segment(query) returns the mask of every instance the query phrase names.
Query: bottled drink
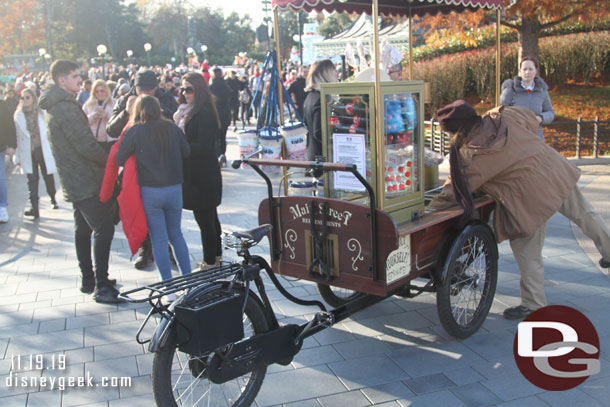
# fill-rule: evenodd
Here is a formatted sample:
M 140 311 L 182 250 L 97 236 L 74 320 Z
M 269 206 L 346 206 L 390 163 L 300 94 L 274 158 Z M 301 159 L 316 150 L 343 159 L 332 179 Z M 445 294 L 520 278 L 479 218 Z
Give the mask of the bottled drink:
M 367 129 L 358 126 L 354 124 L 348 125 L 343 124 L 339 124 L 339 125 L 334 126 L 334 132 L 337 133 L 363 134 L 368 134 L 368 133 Z
M 331 105 L 331 115 L 336 116 L 352 116 L 356 115 L 360 116 L 364 116 L 368 113 L 368 109 L 365 105 L 359 104 L 350 103 L 344 104 L 340 104 L 336 103 Z

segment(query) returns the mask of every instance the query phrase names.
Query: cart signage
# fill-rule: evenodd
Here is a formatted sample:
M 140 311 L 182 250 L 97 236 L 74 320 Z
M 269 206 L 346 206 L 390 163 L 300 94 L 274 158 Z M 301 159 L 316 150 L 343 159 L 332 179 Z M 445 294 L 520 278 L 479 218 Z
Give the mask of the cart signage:
M 411 268 L 411 248 L 410 235 L 400 237 L 398 249 L 390 253 L 386 261 L 386 284 L 391 284 L 391 283 L 409 275 Z
M 327 221 L 327 225 L 330 226 L 340 228 L 343 226 L 348 226 L 348 223 L 352 216 L 352 212 L 345 210 L 336 210 L 328 206 L 326 212 L 327 218 L 331 218 L 331 221 Z M 298 203 L 289 207 L 289 211 L 293 220 L 301 219 L 302 223 L 310 223 L 310 207 L 307 205 Z M 323 209 L 323 203 L 318 203 L 318 213 L 322 213 Z M 316 224 L 322 224 L 322 220 L 315 220 Z
M 366 165 L 365 134 L 351 134 L 335 133 L 333 136 L 333 162 L 338 163 L 351 164 L 355 164 L 360 174 L 366 174 Z M 334 187 L 338 189 L 356 191 L 363 191 L 364 187 L 353 174 L 346 172 L 334 172 Z M 352 126 L 356 126 L 354 123 Z

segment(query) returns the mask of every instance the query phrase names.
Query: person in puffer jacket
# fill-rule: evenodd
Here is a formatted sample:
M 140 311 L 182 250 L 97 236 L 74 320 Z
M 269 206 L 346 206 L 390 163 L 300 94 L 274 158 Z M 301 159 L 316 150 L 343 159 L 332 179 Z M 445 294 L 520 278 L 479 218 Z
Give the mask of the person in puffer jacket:
M 548 86 L 543 79 L 538 76 L 538 63 L 533 57 L 523 57 L 520 63 L 520 75 L 512 79 L 508 79 L 502 83 L 502 90 L 500 98 L 500 104 L 506 106 L 514 106 L 528 109 L 534 113 L 538 122 L 537 136 L 545 141 L 541 125 L 551 123 L 555 117 L 555 113 L 548 92 Z
M 82 278 L 81 291 L 85 293 L 93 293 L 93 298 L 96 302 L 111 303 L 122 302 L 117 297 L 118 291 L 113 287 L 117 280 L 108 280 L 108 264 L 111 244 L 114 233 L 111 203 L 100 203 L 99 193 L 103 177 L 106 160 L 106 152 L 98 144 L 90 129 L 87 117 L 75 97 L 79 90 L 82 82 L 79 72 L 79 65 L 69 60 L 56 60 L 50 68 L 54 83 L 40 97 L 38 106 L 47 112 L 47 124 L 49 139 L 65 200 L 72 203 L 74 210 L 76 251 Z M 93 234 L 93 263 L 91 239 Z

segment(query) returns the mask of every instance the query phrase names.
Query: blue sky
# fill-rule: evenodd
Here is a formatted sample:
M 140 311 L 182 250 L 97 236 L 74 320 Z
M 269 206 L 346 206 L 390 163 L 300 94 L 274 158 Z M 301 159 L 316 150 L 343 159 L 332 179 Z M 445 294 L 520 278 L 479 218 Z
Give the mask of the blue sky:
M 226 15 L 234 11 L 241 15 L 249 14 L 253 21 L 252 23 L 254 28 L 261 24 L 265 15 L 266 14 L 262 11 L 263 5 L 260 0 L 191 0 L 190 3 L 196 6 L 200 6 L 207 5 L 213 8 L 222 8 Z M 272 17 L 271 11 L 270 16 Z

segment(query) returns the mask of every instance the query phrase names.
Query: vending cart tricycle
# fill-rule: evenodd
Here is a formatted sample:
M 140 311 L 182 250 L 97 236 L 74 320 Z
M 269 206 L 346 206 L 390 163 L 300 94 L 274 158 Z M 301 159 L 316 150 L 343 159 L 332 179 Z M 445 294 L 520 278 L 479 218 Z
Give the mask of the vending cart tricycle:
M 441 211 L 426 211 L 426 204 L 435 194 L 424 189 L 423 82 L 380 83 L 377 66 L 375 83 L 343 83 L 322 85 L 321 94 L 323 129 L 323 159 L 312 161 L 269 160 L 247 157 L 233 163 L 235 168 L 245 162 L 264 179 L 269 196 L 259 204 L 259 226 L 251 230 L 233 233 L 225 238 L 225 246 L 236 250 L 243 260 L 123 292 L 120 297 L 132 302 L 150 302 L 151 308 L 136 337 L 139 343 L 148 343 L 148 349 L 154 353 L 152 376 L 153 393 L 158 406 L 195 405 L 247 406 L 254 402 L 270 364 L 288 365 L 300 350 L 304 339 L 345 319 L 357 312 L 394 295 L 410 298 L 425 292 L 435 292 L 439 320 L 448 333 L 457 338 L 466 338 L 478 330 L 489 312 L 496 288 L 498 251 L 494 233 L 488 223 L 495 203 L 487 196 L 476 197 L 473 217 L 463 220 L 463 210 L 457 206 Z M 274 196 L 272 183 L 261 166 L 279 166 L 308 169 L 323 174 L 324 186 L 315 196 Z M 466 2 L 418 0 L 407 1 L 379 0 L 382 9 L 391 12 L 408 8 L 409 16 L 422 12 L 458 10 L 467 7 L 500 7 L 497 0 L 471 0 Z M 280 293 L 293 302 L 318 308 L 303 324 L 280 324 L 266 292 L 262 270 Z M 324 0 L 313 5 L 304 0 L 274 0 L 275 11 L 283 7 L 314 9 L 341 10 L 366 11 L 372 1 L 342 1 Z M 298 299 L 283 287 L 276 274 L 314 281 L 324 301 Z M 249 251 L 266 236 L 269 240 L 269 261 Z M 151 320 L 157 323 L 152 334 L 145 334 L 145 328 Z M 378 0 L 373 0 L 373 16 L 377 16 Z M 178 295 L 175 301 L 167 301 L 168 294 Z

